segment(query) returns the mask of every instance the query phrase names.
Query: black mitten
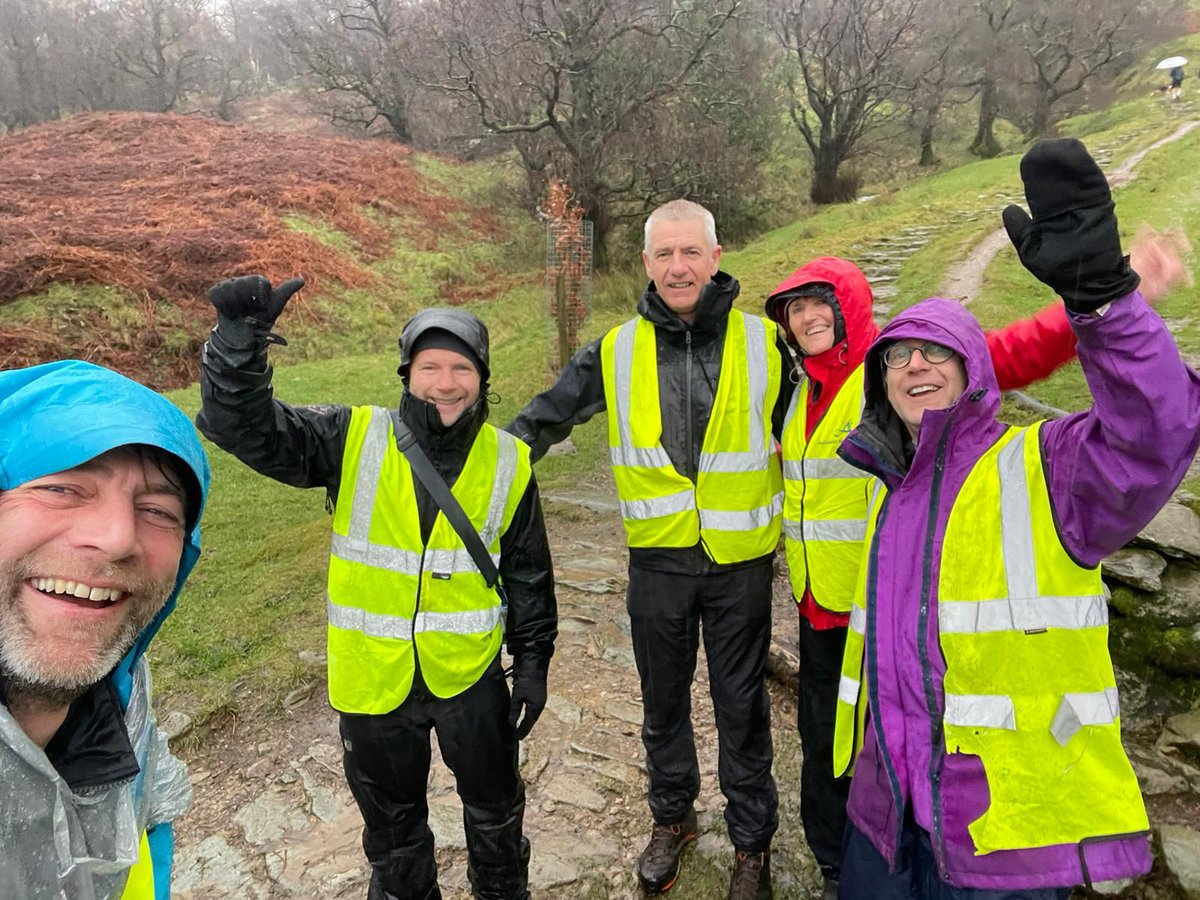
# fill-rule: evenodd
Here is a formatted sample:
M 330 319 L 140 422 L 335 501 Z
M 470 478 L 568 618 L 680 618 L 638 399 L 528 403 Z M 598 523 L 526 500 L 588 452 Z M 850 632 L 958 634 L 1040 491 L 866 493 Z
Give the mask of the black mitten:
M 215 308 L 220 318 L 234 321 L 250 316 L 259 323 L 270 327 L 281 313 L 291 296 L 306 284 L 303 278 L 291 279 L 273 290 L 268 279 L 260 275 L 248 275 L 225 280 L 208 289 L 208 298 Z
M 1041 140 L 1022 157 L 1020 170 L 1032 219 L 1019 205 L 1006 207 L 1002 220 L 1023 264 L 1035 277 L 1055 290 L 1073 312 L 1090 312 L 1135 290 L 1140 280 L 1121 251 L 1116 215 L 1107 180 L 1082 143 L 1074 139 Z

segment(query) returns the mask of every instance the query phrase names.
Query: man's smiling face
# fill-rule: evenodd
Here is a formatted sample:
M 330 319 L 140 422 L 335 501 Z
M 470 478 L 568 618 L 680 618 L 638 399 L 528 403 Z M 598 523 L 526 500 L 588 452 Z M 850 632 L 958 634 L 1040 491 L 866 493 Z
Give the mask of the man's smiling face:
M 949 357 L 938 363 L 929 362 L 921 348 L 931 342 L 914 339 L 905 339 L 896 342 L 911 349 L 913 354 L 906 365 L 900 368 L 885 367 L 885 383 L 888 400 L 907 428 L 913 440 L 917 440 L 922 416 L 926 410 L 950 408 L 966 389 L 966 375 L 962 360 L 957 354 L 950 352 Z
M 465 356 L 452 350 L 432 347 L 418 352 L 414 358 L 409 373 L 409 390 L 413 396 L 436 405 L 442 424 L 448 427 L 460 418 L 478 400 L 481 390 L 481 375 L 472 361 Z
M 0 493 L 0 665 L 9 681 L 24 690 L 56 697 L 77 694 L 104 677 L 132 645 L 134 639 L 161 609 L 174 587 L 186 532 L 185 495 L 170 465 L 154 452 L 125 447 L 113 450 L 75 468 L 34 480 Z
M 721 252 L 721 245 L 710 246 L 703 220 L 697 216 L 675 220 L 661 219 L 652 225 L 643 258 L 646 272 L 667 306 L 686 322 L 692 322 L 702 289 L 718 271 Z

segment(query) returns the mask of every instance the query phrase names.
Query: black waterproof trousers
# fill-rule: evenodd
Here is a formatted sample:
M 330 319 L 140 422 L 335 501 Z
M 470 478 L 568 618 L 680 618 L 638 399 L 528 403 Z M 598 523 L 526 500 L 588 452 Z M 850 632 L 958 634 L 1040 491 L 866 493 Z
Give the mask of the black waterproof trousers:
M 801 816 L 807 842 L 825 877 L 839 878 L 850 777 L 836 778 L 833 773 L 833 743 L 842 660 L 848 628 L 842 627 L 817 631 L 805 617 L 799 616 L 798 728 L 803 754 L 801 773 Z
M 691 692 L 701 631 L 703 636 L 719 742 L 718 780 L 726 801 L 725 818 L 732 843 L 739 852 L 766 851 L 777 828 L 777 790 L 771 773 L 772 753 L 769 700 L 765 682 L 766 661 L 770 644 L 772 561 L 768 558 L 749 567 L 703 575 L 682 575 L 631 567 L 627 599 L 635 658 L 639 669 L 644 709 L 643 736 L 650 782 L 649 803 L 655 823 L 672 826 L 686 818 L 699 792 L 700 778 L 691 717 Z
M 483 900 L 528 900 L 527 877 L 530 847 L 522 832 L 525 795 L 517 764 L 518 742 L 509 720 L 509 692 L 498 656 L 477 683 L 460 695 L 444 700 L 433 696 L 418 675 L 410 695 L 396 710 L 384 715 L 340 715 L 346 779 L 364 818 L 363 846 L 373 871 L 369 897 L 373 900 L 395 897 L 407 900 L 438 900 L 441 896 L 437 883 L 433 835 L 428 825 L 427 786 L 431 755 L 430 730 L 436 729 L 441 756 L 454 775 L 462 803 L 469 864 L 468 873 L 474 896 Z

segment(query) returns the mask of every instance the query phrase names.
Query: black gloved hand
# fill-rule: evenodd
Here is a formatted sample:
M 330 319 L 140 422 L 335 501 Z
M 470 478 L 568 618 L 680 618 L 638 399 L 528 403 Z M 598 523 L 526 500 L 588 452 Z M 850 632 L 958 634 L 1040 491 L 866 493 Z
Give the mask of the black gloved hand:
M 1032 219 L 1019 205 L 1007 206 L 1001 218 L 1024 266 L 1037 278 L 1057 292 L 1071 311 L 1083 313 L 1092 311 L 1135 290 L 1140 280 L 1121 251 L 1116 215 L 1107 180 L 1082 143 L 1074 139 L 1039 140 L 1022 158 L 1020 170 Z
M 208 289 L 208 298 L 216 309 L 219 317 L 233 322 L 249 316 L 269 328 L 281 313 L 291 296 L 305 285 L 304 278 L 293 278 L 272 290 L 269 279 L 260 275 L 248 275 L 225 280 Z
M 547 667 L 542 661 L 522 658 L 515 661 L 513 669 L 513 682 L 509 717 L 510 723 L 515 729 L 518 740 L 522 740 L 527 736 L 545 708 L 547 700 Z M 520 716 L 523 708 L 524 718 Z

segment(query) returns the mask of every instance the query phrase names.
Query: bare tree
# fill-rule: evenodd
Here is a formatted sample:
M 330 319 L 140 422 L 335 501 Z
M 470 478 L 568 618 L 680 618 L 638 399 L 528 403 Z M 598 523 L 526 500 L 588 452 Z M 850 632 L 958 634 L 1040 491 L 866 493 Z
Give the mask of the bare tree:
M 413 141 L 408 109 L 415 84 L 410 74 L 409 61 L 421 45 L 414 32 L 415 7 L 405 0 L 304 0 L 277 8 L 276 19 L 282 41 L 293 56 L 299 71 L 331 100 L 326 109 L 336 123 L 370 130 L 382 120 L 391 136 L 405 144 Z
M 47 56 L 50 42 L 51 18 L 44 4 L 35 0 L 6 0 L 0 7 L 0 124 L 12 128 L 31 124 L 58 116 L 58 99 Z
M 853 199 L 858 184 L 840 174 L 842 166 L 860 150 L 866 137 L 890 118 L 915 82 L 910 67 L 918 37 L 915 26 L 922 0 L 784 0 L 774 19 L 776 36 L 792 58 L 789 85 L 791 117 L 813 156 L 812 200 L 820 204 Z
M 649 148 L 656 138 L 655 122 L 701 74 L 717 40 L 742 10 L 743 0 L 719 0 L 706 4 L 668 4 L 654 0 L 579 0 L 570 3 L 551 0 L 440 0 L 435 26 L 446 57 L 439 77 L 429 82 L 472 105 L 484 130 L 511 137 L 528 170 L 548 173 L 565 181 L 593 224 L 597 265 L 601 265 L 609 232 L 621 214 L 614 206 L 638 196 L 640 179 L 630 164 L 630 143 Z
M 1049 134 L 1054 121 L 1052 111 L 1057 102 L 1080 91 L 1089 80 L 1104 72 L 1111 72 L 1124 60 L 1132 58 L 1131 48 L 1137 43 L 1132 27 L 1134 4 L 1113 4 L 1105 0 L 1078 0 L 1069 4 L 1049 2 L 1030 9 L 1020 22 L 1016 34 L 1029 68 L 1032 102 L 1026 121 L 1026 138 L 1033 138 Z
M 974 26 L 968 33 L 968 42 L 973 48 L 978 74 L 974 81 L 979 100 L 976 132 L 969 146 L 970 152 L 983 158 L 992 158 L 1000 154 L 1002 149 L 994 133 L 995 122 L 1000 113 L 1000 98 L 999 79 L 1002 72 L 1012 24 L 1016 19 L 1015 11 L 1017 0 L 976 0 Z
M 186 94 L 204 89 L 206 82 L 206 68 L 211 61 L 204 49 L 216 34 L 205 0 L 115 0 L 113 6 L 116 16 L 108 22 L 109 40 L 108 57 L 114 68 L 126 74 L 140 86 L 144 95 L 143 106 L 151 111 L 164 112 L 173 110 Z

